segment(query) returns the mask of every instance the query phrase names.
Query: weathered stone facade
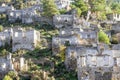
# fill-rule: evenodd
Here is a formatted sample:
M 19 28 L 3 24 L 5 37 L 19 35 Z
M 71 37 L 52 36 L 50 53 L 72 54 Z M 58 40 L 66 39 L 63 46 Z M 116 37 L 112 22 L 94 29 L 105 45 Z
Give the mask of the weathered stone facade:
M 9 6 L 3 3 L 0 7 L 0 14 L 7 14 L 8 11 L 13 10 L 14 10 L 14 7 L 13 6 Z
M 36 12 L 36 10 L 33 10 L 30 8 L 26 9 L 20 10 L 13 10 L 9 11 L 8 15 L 8 19 L 10 22 L 14 22 L 18 21 L 23 23 L 27 23 L 27 24 L 35 22 L 35 17 L 37 17 L 38 16 Z
M 52 50 L 54 55 L 58 54 L 59 52 L 59 50 L 60 46 L 64 45 L 67 46 L 64 44 L 68 43 L 68 45 L 79 45 L 79 41 L 77 37 L 78 36 L 73 35 L 71 36 L 61 36 L 53 37 L 52 40 Z
M 68 30 L 62 29 L 64 30 L 60 30 L 59 35 L 60 36 L 53 37 L 52 40 L 52 46 L 53 54 L 55 54 L 59 53 L 59 48 L 61 45 L 65 45 L 67 42 L 69 45 L 70 46 L 77 46 L 81 45 L 88 46 L 95 46 L 93 47 L 97 46 L 97 42 L 98 44 L 97 40 L 98 42 L 97 37 L 98 37 L 97 34 L 99 32 L 88 29 L 81 31 L 78 29 L 66 29 Z
M 89 25 L 82 19 L 80 19 L 77 17 L 76 16 L 75 12 L 76 14 L 75 10 L 71 13 L 73 14 L 71 14 L 57 15 L 53 16 L 53 24 L 54 24 L 56 28 L 60 29 L 61 28 L 80 28 L 84 26 L 82 25 L 83 23 L 85 27 L 86 25 L 85 24 L 87 24 L 88 27 Z
M 27 71 L 28 70 L 27 61 L 26 62 L 25 58 L 22 57 L 18 58 L 12 58 L 12 54 L 10 52 L 8 55 L 3 57 L 4 56 L 0 57 L 0 72 L 7 72 L 12 70 L 15 71 L 19 71 L 17 70 L 22 71 Z
M 0 32 L 0 47 L 5 45 L 7 42 L 8 45 L 12 45 L 12 50 L 13 52 L 21 49 L 33 50 L 37 45 L 38 42 L 40 42 L 40 33 L 38 31 L 31 29 L 26 30 L 22 28 L 10 28 L 12 29 L 7 29 L 2 32 Z
M 78 74 L 78 80 L 109 80 L 107 79 L 111 80 L 119 78 L 117 79 L 119 80 L 120 71 L 119 73 L 118 69 L 119 71 L 119 66 L 120 50 L 114 50 L 106 49 L 102 51 L 100 51 L 99 47 L 89 47 L 77 46 L 79 47 L 75 46 L 72 46 L 68 47 L 66 51 L 66 55 L 65 64 L 67 69 L 70 70 L 77 70 Z
M 6 46 L 4 45 L 8 44 L 10 45 L 12 35 L 11 34 L 11 30 L 5 30 L 2 32 L 0 32 L 0 47 L 2 46 Z
M 40 33 L 38 31 L 34 30 L 29 30 L 18 29 L 17 31 L 16 29 L 13 33 L 12 40 L 12 50 L 13 52 L 19 50 L 19 49 L 23 49 L 34 50 L 34 49 L 37 45 L 37 44 L 40 40 Z
M 89 52 L 86 54 L 80 54 L 80 55 L 77 60 L 78 77 L 78 80 L 87 80 L 85 79 L 94 80 L 108 80 L 108 79 L 110 80 L 117 79 L 119 80 L 120 79 L 120 75 L 119 77 L 120 73 L 116 70 L 117 67 L 119 71 L 119 64 L 120 60 L 119 62 L 120 54 L 119 56 L 120 52 L 119 50 L 106 50 L 104 51 L 101 53 L 95 54 L 91 53 L 93 54 L 89 54 Z
M 27 71 L 28 69 L 28 64 L 27 59 L 26 61 L 24 57 L 19 57 L 21 58 L 12 58 L 14 69 L 17 71 Z
M 22 23 L 26 23 L 26 24 L 32 23 L 36 21 L 38 19 L 38 17 L 40 17 L 40 13 L 39 12 L 41 12 L 42 11 L 42 8 L 41 5 L 37 4 L 30 7 L 30 8 L 25 8 L 25 9 L 17 10 L 15 9 L 15 10 L 10 10 L 7 12 L 7 14 L 6 14 L 8 16 L 8 21 L 10 21 L 10 22 L 16 22 L 16 21 L 22 22 Z M 36 12 L 36 11 L 38 11 Z M 38 13 L 37 12 L 38 12 Z M 39 13 L 39 14 L 38 14 Z
M 118 21 L 120 21 L 120 14 L 114 13 L 110 14 L 107 15 L 107 16 L 109 20 Z
M 14 70 L 14 68 L 12 64 L 11 58 L 11 54 L 8 55 L 4 57 L 0 57 L 0 71 L 5 71 Z

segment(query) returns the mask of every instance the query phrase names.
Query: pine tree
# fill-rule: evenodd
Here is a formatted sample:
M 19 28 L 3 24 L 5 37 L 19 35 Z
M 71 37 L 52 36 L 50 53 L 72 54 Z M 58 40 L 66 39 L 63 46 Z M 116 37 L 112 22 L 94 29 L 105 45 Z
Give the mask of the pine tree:
M 88 5 L 83 1 L 85 0 L 74 0 L 73 5 L 72 3 L 72 8 L 75 8 L 77 11 L 77 15 L 80 16 L 82 14 L 86 13 L 88 10 Z
M 44 0 L 42 1 L 43 7 L 43 15 L 47 17 L 51 17 L 57 14 L 59 14 L 59 11 L 58 11 L 56 6 L 54 2 L 54 0 Z

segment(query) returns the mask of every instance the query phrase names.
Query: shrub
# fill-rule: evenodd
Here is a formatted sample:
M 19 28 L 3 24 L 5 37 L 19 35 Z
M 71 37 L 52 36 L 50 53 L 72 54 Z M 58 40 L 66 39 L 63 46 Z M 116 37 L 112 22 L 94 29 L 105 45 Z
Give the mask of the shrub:
M 17 76 L 15 72 L 14 71 L 10 71 L 9 73 L 8 71 L 8 74 L 11 78 L 15 78 Z
M 99 40 L 101 42 L 108 44 L 110 44 L 110 41 L 106 33 L 101 30 L 98 34 Z
M 3 26 L 1 24 L 0 27 L 0 32 L 3 30 Z
M 65 51 L 66 47 L 63 45 L 61 45 L 60 48 L 60 57 L 63 62 L 65 59 Z
M 14 80 L 8 75 L 7 75 L 2 79 L 5 80 Z

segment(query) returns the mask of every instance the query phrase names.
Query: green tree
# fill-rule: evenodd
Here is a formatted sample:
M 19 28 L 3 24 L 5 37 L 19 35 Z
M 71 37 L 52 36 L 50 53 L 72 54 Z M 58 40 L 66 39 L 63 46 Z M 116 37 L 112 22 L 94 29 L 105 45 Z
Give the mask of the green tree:
M 99 41 L 107 44 L 110 44 L 110 41 L 107 35 L 104 31 L 100 30 L 100 32 L 98 34 Z
M 120 3 L 113 3 L 111 6 L 112 11 L 115 13 L 119 13 L 120 15 Z
M 102 20 L 106 19 L 106 0 L 89 0 L 89 3 L 91 8 L 91 12 L 96 14 L 97 19 Z
M 72 8 L 75 8 L 77 11 L 77 15 L 80 16 L 82 14 L 80 13 L 85 14 L 88 10 L 88 5 L 83 1 L 85 0 L 74 0 L 74 2 L 72 4 Z
M 57 8 L 54 2 L 54 0 L 42 0 L 43 8 L 43 15 L 47 17 L 53 17 L 54 15 L 59 14 L 59 10 L 57 10 Z
M 105 9 L 106 4 L 106 0 L 90 0 L 89 3 L 91 7 L 91 9 L 93 12 L 100 11 L 104 11 Z
M 4 80 L 13 80 L 10 76 L 6 75 L 3 79 Z

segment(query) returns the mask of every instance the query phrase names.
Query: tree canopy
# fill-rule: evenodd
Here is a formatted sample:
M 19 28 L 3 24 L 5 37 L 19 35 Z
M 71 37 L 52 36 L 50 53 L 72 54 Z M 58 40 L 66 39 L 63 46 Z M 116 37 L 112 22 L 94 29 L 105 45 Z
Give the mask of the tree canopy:
M 77 11 L 77 15 L 80 16 L 82 12 L 83 13 L 86 13 L 88 10 L 88 5 L 83 1 L 85 0 L 74 0 L 74 2 L 72 4 L 72 8 L 75 8 Z
M 105 9 L 106 4 L 106 0 L 90 0 L 89 3 L 91 7 L 91 9 L 93 12 L 98 11 L 104 11 Z
M 59 10 L 57 10 L 57 8 L 54 2 L 54 0 L 44 0 L 42 1 L 43 7 L 43 15 L 47 17 L 51 17 L 57 14 L 59 14 Z
M 120 3 L 112 3 L 111 8 L 114 13 L 120 13 Z

